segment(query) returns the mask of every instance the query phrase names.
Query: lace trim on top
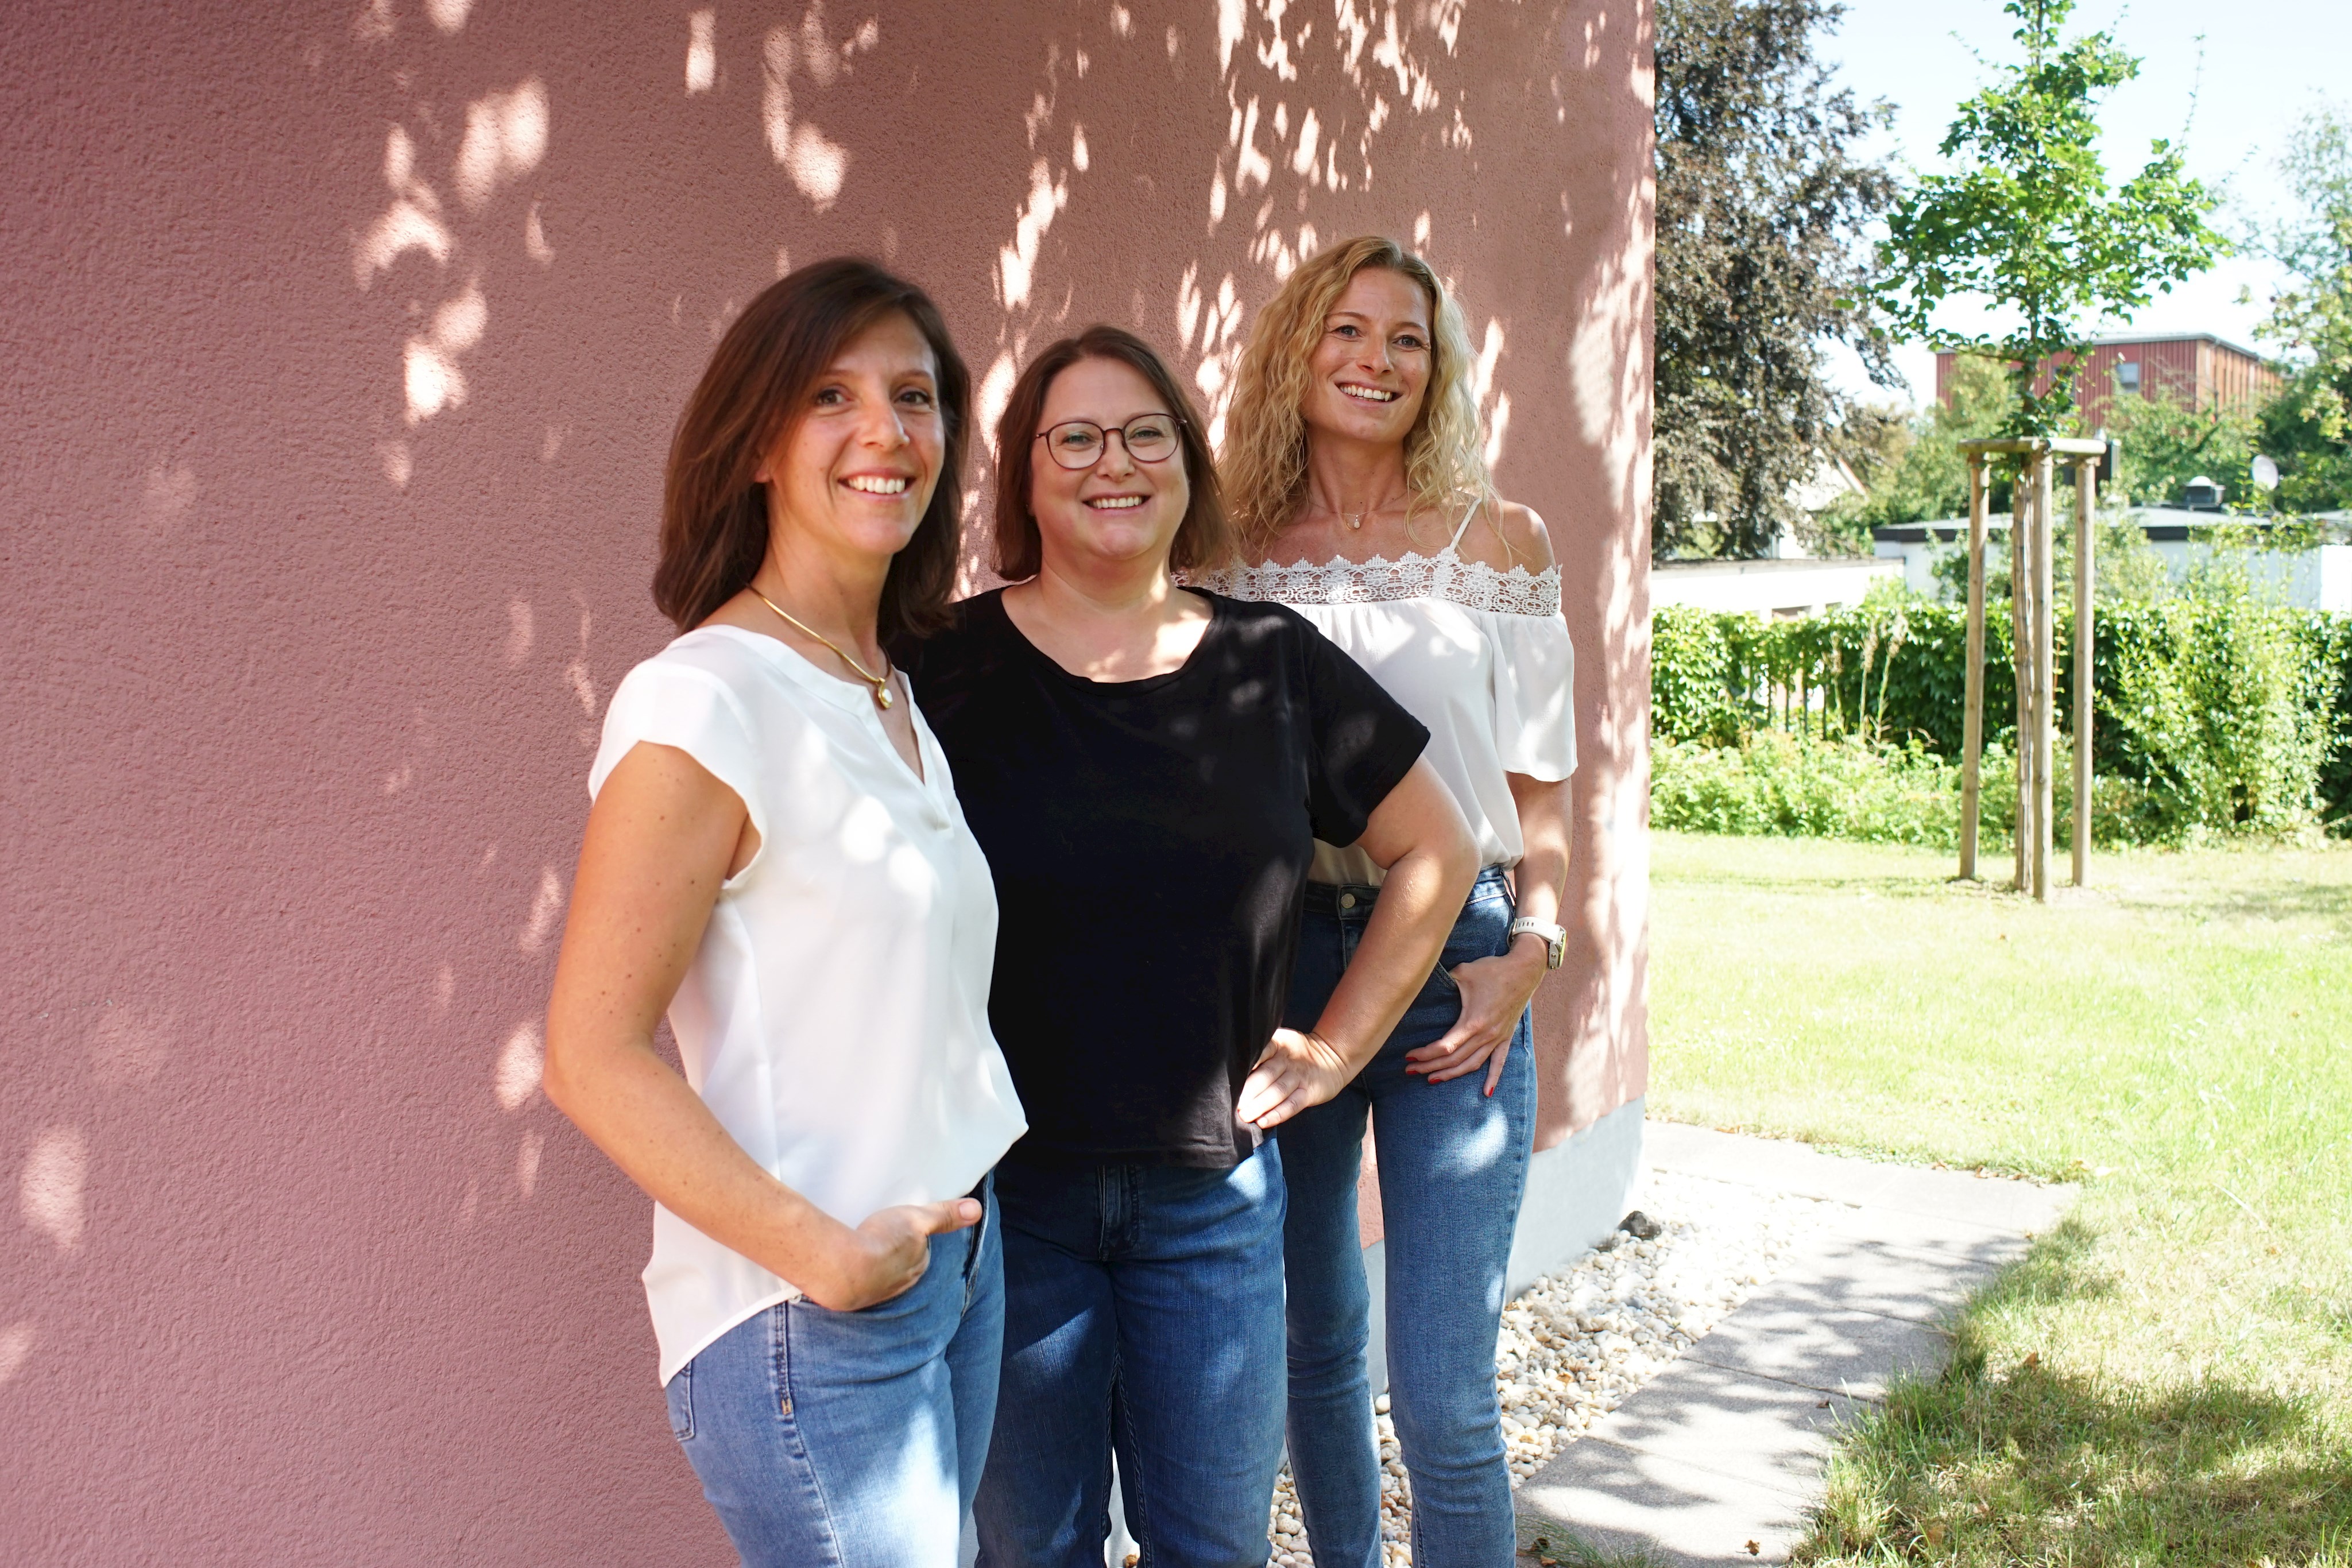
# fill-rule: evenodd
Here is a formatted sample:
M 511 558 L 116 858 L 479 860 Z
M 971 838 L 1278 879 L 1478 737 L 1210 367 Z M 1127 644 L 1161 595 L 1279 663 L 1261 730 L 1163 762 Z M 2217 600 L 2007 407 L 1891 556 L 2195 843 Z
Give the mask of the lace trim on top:
M 1305 563 L 1226 567 L 1188 577 L 1191 584 L 1230 598 L 1289 604 L 1363 604 L 1428 598 L 1494 613 L 1547 617 L 1560 613 L 1560 577 L 1557 563 L 1535 574 L 1517 565 L 1506 571 L 1485 563 L 1465 560 L 1449 549 L 1431 557 L 1409 551 L 1394 561 L 1377 556 L 1362 563 L 1339 558 L 1321 565 Z

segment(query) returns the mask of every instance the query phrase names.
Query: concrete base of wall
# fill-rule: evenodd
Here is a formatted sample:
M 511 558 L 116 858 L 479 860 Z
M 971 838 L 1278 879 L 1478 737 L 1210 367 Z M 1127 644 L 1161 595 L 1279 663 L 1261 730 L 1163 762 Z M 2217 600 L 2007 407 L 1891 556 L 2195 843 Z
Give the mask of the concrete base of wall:
M 1533 1157 L 1507 1277 L 1507 1300 L 1609 1235 L 1636 1200 L 1641 1175 L 1644 1100 L 1636 1099 Z M 1371 1298 L 1370 1361 L 1372 1385 L 1376 1395 L 1388 1387 L 1385 1356 L 1385 1240 L 1366 1247 L 1363 1256 Z

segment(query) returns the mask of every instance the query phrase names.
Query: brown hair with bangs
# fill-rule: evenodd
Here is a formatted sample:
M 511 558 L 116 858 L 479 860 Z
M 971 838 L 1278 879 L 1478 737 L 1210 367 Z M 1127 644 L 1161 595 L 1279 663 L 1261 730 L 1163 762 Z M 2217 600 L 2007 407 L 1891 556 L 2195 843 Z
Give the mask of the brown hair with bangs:
M 994 529 L 995 570 L 1009 581 L 1035 577 L 1042 566 L 1042 538 L 1029 500 L 1040 417 L 1052 385 L 1059 373 L 1086 360 L 1109 361 L 1129 366 L 1149 382 L 1178 421 L 1180 445 L 1190 491 L 1189 507 L 1172 540 L 1170 565 L 1178 573 L 1220 564 L 1231 550 L 1232 538 L 1213 455 L 1193 405 L 1154 350 L 1136 335 L 1110 325 L 1097 325 L 1051 344 L 1025 367 L 1013 388 L 998 425 Z
M 959 559 L 964 461 L 970 438 L 971 382 L 938 308 L 923 290 L 865 258 L 839 256 L 794 270 L 759 294 L 726 330 L 680 418 L 668 459 L 653 597 L 681 632 L 699 624 L 751 582 L 767 553 L 771 524 L 767 494 L 753 476 L 762 457 L 791 434 L 804 415 L 813 389 L 845 348 L 876 322 L 895 312 L 908 318 L 931 348 L 945 437 L 942 461 L 929 507 L 909 542 L 892 560 L 881 594 L 879 636 L 922 635 L 943 625 Z

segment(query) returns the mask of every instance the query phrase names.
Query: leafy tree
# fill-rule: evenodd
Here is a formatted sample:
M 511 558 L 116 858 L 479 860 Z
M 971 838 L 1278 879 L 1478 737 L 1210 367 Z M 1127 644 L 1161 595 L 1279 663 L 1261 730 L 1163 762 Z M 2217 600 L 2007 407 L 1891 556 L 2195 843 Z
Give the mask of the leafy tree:
M 1877 248 L 1876 300 L 1895 329 L 1944 349 L 1977 351 L 2010 365 L 2017 396 L 2010 434 L 2053 434 L 2073 423 L 2074 365 L 2087 347 L 2081 324 L 2101 317 L 2128 317 L 2159 290 L 2210 267 L 2225 242 L 2206 222 L 2217 198 L 2184 172 L 2181 151 L 2159 139 L 2139 173 L 2112 191 L 2095 149 L 2097 100 L 2103 93 L 2137 77 L 2139 63 L 2103 31 L 2065 41 L 2060 34 L 2075 0 L 2007 0 L 2025 60 L 2001 68 L 1995 81 L 1962 104 L 1939 149 L 1955 172 L 1921 177 L 1887 214 L 1888 236 Z M 1938 306 L 1956 294 L 1983 296 L 2015 319 L 2008 330 L 1968 333 L 1936 328 L 1930 320 Z
M 1800 517 L 1790 495 L 1839 444 L 1845 403 L 1826 375 L 1823 344 L 1832 339 L 1853 346 L 1874 379 L 1893 383 L 1886 342 L 1867 314 L 1862 229 L 1891 201 L 1895 186 L 1883 167 L 1859 160 L 1857 144 L 1885 113 L 1830 87 L 1830 70 L 1813 57 L 1816 41 L 1843 13 L 1835 0 L 1661 0 L 1657 16 L 1657 201 L 1654 549 L 1660 554 L 1759 555 Z
M 2164 391 L 2152 396 L 2118 396 L 2112 403 L 2107 426 L 2121 441 L 2120 468 L 2112 489 L 2114 500 L 2147 506 L 2179 505 L 2189 480 L 2202 476 L 2222 486 L 2225 504 L 2244 506 L 2258 498 L 2251 481 L 2251 460 L 2256 448 L 2260 422 L 2254 410 L 2211 405 L 2200 408 Z
M 2352 506 L 2352 123 L 2333 110 L 2320 110 L 2301 121 L 2281 162 L 2297 214 L 2261 237 L 2262 247 L 2287 270 L 2290 285 L 2274 298 L 2271 316 L 2261 333 L 2306 360 L 2262 414 L 2261 448 L 2279 461 L 2282 471 L 2279 503 L 2291 511 L 2314 511 Z
M 1965 517 L 1968 505 L 1967 464 L 1958 443 L 1993 434 L 2008 422 L 2013 412 L 2014 393 L 2000 366 L 1970 354 L 1957 358 L 1948 401 L 1934 402 L 1916 416 L 1899 437 L 1890 435 L 1856 467 L 1870 494 L 1857 510 L 1861 527 Z M 1996 473 L 1991 506 L 1996 512 L 2007 509 L 2009 480 Z

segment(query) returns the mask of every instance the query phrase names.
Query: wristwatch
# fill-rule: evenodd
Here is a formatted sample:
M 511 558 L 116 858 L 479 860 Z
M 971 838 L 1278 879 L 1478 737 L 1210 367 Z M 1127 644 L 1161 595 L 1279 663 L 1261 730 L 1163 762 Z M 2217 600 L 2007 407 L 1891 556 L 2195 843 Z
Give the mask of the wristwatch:
M 1525 916 L 1514 919 L 1509 927 L 1509 936 L 1514 942 L 1522 933 L 1538 935 L 1546 943 L 1546 966 L 1548 970 L 1557 970 L 1563 963 L 1567 933 L 1564 926 Z

